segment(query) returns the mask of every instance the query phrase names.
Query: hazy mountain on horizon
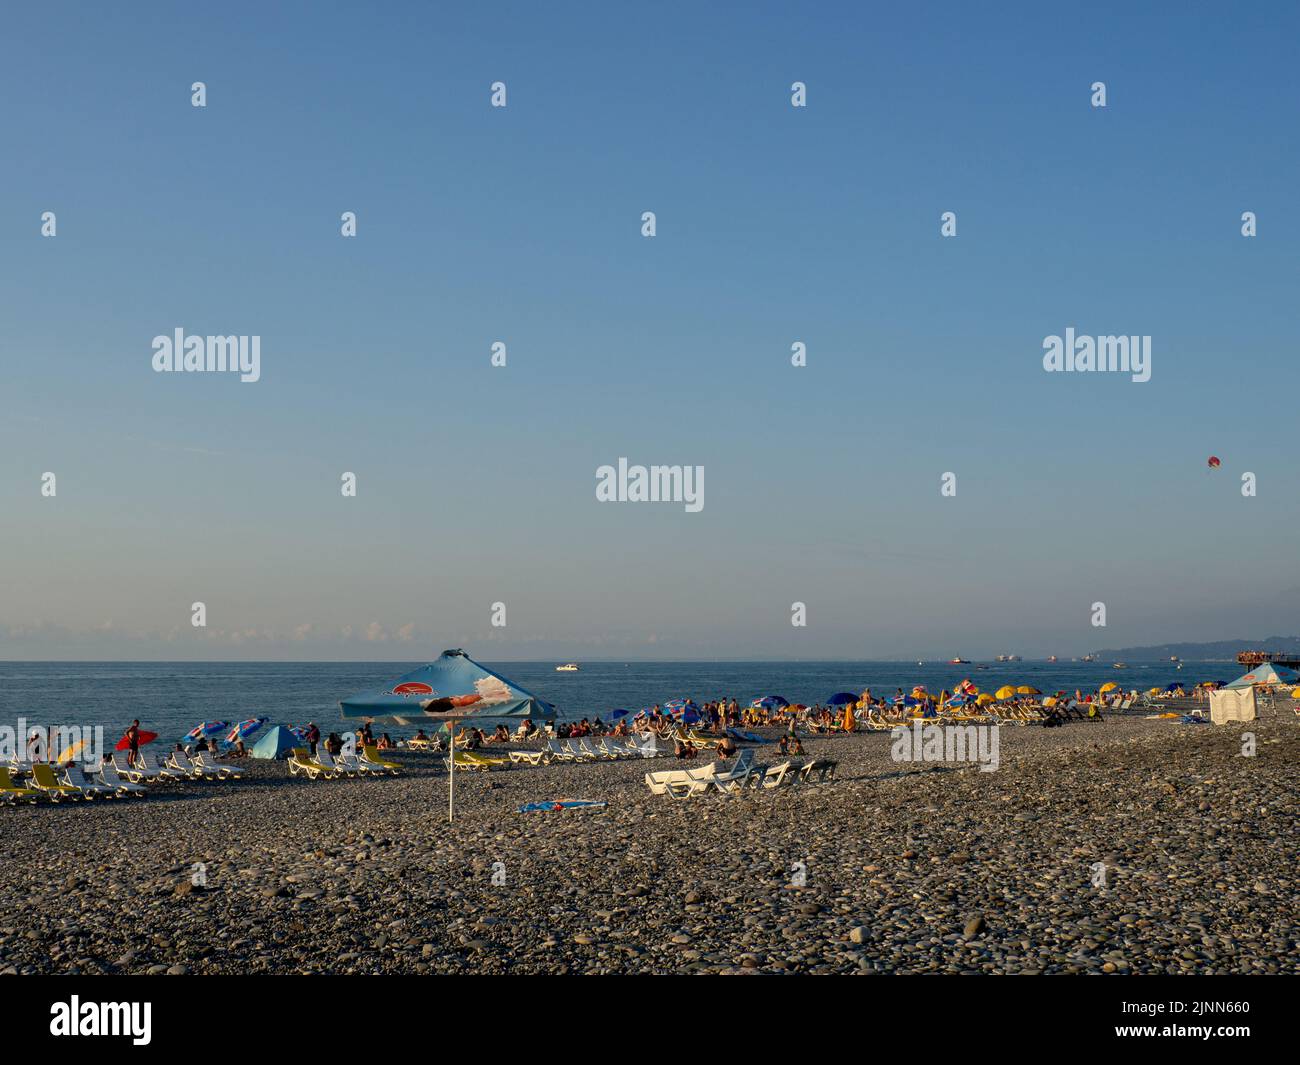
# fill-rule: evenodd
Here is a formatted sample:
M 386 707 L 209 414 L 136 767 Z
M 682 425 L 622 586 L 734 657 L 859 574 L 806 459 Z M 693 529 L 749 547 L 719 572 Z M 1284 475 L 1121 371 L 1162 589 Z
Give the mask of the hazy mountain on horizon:
M 1271 636 L 1261 640 L 1228 640 L 1196 643 L 1190 642 L 1123 648 L 1106 648 L 1093 652 L 1100 658 L 1122 659 L 1130 658 L 1135 660 L 1168 658 L 1173 655 L 1185 660 L 1217 661 L 1222 660 L 1235 661 L 1238 652 L 1249 650 L 1300 655 L 1300 636 Z

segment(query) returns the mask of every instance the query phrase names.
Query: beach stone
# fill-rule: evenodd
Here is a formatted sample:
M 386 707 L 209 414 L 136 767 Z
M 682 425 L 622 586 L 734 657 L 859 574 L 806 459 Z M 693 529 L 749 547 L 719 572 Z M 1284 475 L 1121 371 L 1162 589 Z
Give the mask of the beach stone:
M 849 934 L 850 941 L 856 944 L 861 944 L 866 942 L 869 938 L 870 932 L 866 926 L 859 925 L 853 928 Z
M 968 938 L 979 934 L 985 928 L 985 920 L 983 914 L 970 917 L 965 924 L 963 931 L 963 935 Z

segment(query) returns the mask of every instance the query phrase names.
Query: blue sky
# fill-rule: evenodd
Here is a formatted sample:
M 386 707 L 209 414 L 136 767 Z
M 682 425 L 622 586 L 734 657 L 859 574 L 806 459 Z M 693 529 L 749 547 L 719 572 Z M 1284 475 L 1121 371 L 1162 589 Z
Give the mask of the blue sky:
M 453 645 L 484 658 L 913 657 L 1075 653 L 1102 646 L 1296 632 L 1296 251 L 1299 241 L 1295 6 L 1211 7 L 892 5 L 387 5 L 10 6 L 0 39 L 0 491 L 0 658 L 422 658 Z M 175 330 L 262 337 L 262 381 L 151 371 L 152 337 Z M 1072 326 L 1080 333 L 1152 335 L 1153 379 L 1043 372 L 1042 339 Z M 618 460 L 705 466 L 705 509 L 596 502 L 595 469 Z M 358 237 L 339 236 L 341 212 L 358 213 Z M 957 213 L 958 237 L 939 237 L 940 213 Z M 489 85 L 506 82 L 508 107 L 489 107 Z M 808 84 L 808 107 L 790 107 L 791 82 Z M 340 497 L 341 472 L 358 474 L 357 498 Z M 494 340 L 508 344 L 508 367 L 488 365 Z M 190 626 L 191 602 L 207 603 L 207 629 Z M 808 344 L 809 366 L 790 367 L 793 341 Z M 191 82 L 207 83 L 208 107 L 190 106 Z M 58 237 L 40 236 L 41 212 L 57 213 Z M 1088 624 L 1094 601 L 1107 603 L 1107 629 Z M 942 472 L 958 474 L 956 498 L 939 496 Z M 641 212 L 657 213 L 657 237 L 640 236 Z M 58 496 L 41 498 L 42 472 L 58 474 Z M 1258 214 L 1259 236 L 1239 235 L 1245 210 Z M 1107 83 L 1107 108 L 1088 103 L 1096 80 Z M 790 626 L 794 601 L 807 603 L 807 627 Z M 1241 497 L 1244 471 L 1258 476 L 1257 497 Z M 505 629 L 488 624 L 496 601 L 507 605 Z

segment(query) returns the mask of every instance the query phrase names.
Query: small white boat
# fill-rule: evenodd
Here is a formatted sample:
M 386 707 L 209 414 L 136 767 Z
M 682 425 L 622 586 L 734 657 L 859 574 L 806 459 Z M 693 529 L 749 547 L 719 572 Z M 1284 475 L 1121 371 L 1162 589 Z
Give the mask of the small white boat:
M 579 666 L 575 663 L 567 663 L 556 666 L 556 671 L 561 672 L 575 672 L 579 671 Z

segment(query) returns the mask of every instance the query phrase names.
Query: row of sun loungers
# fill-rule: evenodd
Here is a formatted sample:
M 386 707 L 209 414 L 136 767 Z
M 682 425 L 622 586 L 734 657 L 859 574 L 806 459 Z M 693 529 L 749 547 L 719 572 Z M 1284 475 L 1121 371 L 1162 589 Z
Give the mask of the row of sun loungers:
M 318 746 L 317 753 L 313 756 L 308 748 L 295 748 L 288 761 L 289 773 L 294 776 L 302 775 L 312 780 L 336 778 L 340 776 L 352 777 L 394 775 L 399 775 L 402 767 L 399 763 L 385 759 L 376 746 L 365 746 L 360 753 L 332 755 L 324 746 Z
M 735 794 L 748 790 L 773 790 L 798 784 L 833 781 L 837 763 L 824 759 L 815 759 L 800 765 L 788 760 L 772 766 L 755 764 L 753 748 L 741 752 L 733 763 L 718 762 L 689 769 L 646 773 L 645 780 L 652 793 L 683 799 L 713 791 L 726 795 Z
M 107 798 L 146 797 L 149 783 L 181 779 L 238 779 L 243 773 L 236 767 L 212 761 L 206 752 L 200 752 L 191 759 L 183 752 L 174 752 L 161 764 L 152 752 L 141 751 L 135 763 L 128 764 L 124 755 L 116 754 L 88 775 L 79 763 L 62 766 L 41 762 L 15 761 L 10 767 L 0 767 L 0 801 L 84 800 Z M 21 773 L 26 779 L 20 783 L 14 778 Z

